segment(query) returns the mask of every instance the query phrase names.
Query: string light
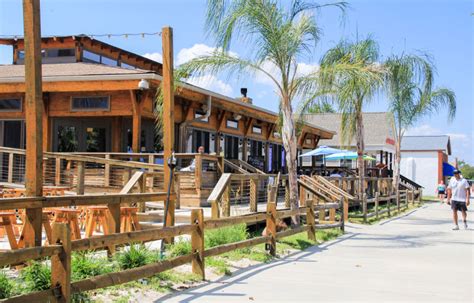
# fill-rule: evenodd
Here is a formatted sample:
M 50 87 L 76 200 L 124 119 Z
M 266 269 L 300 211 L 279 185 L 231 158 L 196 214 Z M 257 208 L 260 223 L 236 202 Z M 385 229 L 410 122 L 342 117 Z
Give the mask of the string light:
M 105 37 L 110 39 L 114 37 L 125 37 L 123 38 L 127 39 L 130 37 L 138 37 L 144 38 L 148 36 L 161 36 L 161 32 L 153 32 L 151 33 L 129 33 L 115 34 L 111 33 L 103 34 L 90 34 L 72 35 L 73 39 L 76 37 L 85 36 L 92 38 L 90 39 Z M 0 38 L 13 39 L 21 39 L 22 35 L 15 35 L 11 34 L 13 35 L 0 35 Z M 53 39 L 57 39 L 57 37 L 66 37 L 67 35 L 66 36 L 54 35 L 46 35 L 42 37 L 53 37 Z

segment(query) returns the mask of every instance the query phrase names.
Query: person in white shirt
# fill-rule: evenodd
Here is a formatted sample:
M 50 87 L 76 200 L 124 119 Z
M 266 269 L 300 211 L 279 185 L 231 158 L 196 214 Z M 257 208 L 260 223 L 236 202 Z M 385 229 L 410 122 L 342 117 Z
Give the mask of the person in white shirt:
M 455 226 L 452 230 L 459 230 L 458 221 L 458 217 L 457 212 L 461 210 L 465 229 L 468 229 L 467 222 L 467 208 L 470 204 L 470 188 L 469 184 L 466 179 L 461 176 L 459 170 L 456 170 L 453 172 L 454 176 L 450 180 L 448 186 L 448 191 L 447 204 L 450 205 L 453 211 L 453 218 Z

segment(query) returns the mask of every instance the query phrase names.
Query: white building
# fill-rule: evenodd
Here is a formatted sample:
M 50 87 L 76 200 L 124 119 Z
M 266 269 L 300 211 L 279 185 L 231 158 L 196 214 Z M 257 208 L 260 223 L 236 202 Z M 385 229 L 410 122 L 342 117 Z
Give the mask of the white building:
M 451 155 L 450 137 L 445 134 L 440 136 L 404 136 L 402 140 L 401 149 L 401 174 L 406 177 L 416 182 L 424 187 L 424 194 L 431 196 L 435 195 L 437 186 L 442 179 L 446 183 L 447 176 L 443 176 L 443 163 L 448 163 L 448 156 Z

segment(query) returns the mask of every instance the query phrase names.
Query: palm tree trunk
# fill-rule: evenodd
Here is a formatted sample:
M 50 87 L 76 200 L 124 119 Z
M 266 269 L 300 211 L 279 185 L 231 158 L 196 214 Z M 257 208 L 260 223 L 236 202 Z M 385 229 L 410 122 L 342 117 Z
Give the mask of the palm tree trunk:
M 298 202 L 298 195 L 297 172 L 297 141 L 294 122 L 292 109 L 290 103 L 283 101 L 281 110 L 283 119 L 282 132 L 282 139 L 286 154 L 286 163 L 288 170 L 289 189 L 290 207 L 292 209 L 296 209 L 299 207 Z M 295 225 L 299 225 L 299 216 L 293 216 L 292 219 L 292 223 Z
M 356 140 L 358 159 L 357 157 L 358 175 L 358 186 L 359 198 L 363 203 L 364 193 L 364 183 L 365 167 L 365 163 L 363 157 L 364 152 L 365 148 L 364 137 L 364 131 L 362 114 L 360 111 L 357 115 L 356 124 Z M 366 204 L 362 203 L 363 211 L 364 215 L 366 211 Z
M 397 141 L 396 143 L 395 158 L 393 176 L 393 183 L 392 181 L 394 191 L 396 192 L 398 190 L 400 182 L 400 178 L 401 172 L 400 174 L 401 168 L 401 139 L 403 139 L 399 136 Z

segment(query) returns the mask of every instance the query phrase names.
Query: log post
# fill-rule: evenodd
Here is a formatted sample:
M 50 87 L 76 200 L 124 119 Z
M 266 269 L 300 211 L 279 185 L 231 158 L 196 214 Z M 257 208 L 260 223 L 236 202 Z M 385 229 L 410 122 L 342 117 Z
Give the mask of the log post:
M 266 228 L 267 232 L 271 237 L 271 239 L 266 243 L 269 247 L 269 251 L 270 255 L 275 256 L 276 254 L 276 219 L 277 221 L 276 203 L 274 202 L 268 202 L 267 205 L 267 211 Z
M 199 193 L 202 187 L 202 155 L 198 154 L 196 155 L 195 156 L 195 183 L 196 189 L 198 192 Z
M 85 164 L 83 161 L 79 161 L 77 164 L 77 185 L 76 189 L 77 195 L 84 195 L 85 179 Z
M 148 163 L 150 164 L 154 164 L 154 157 L 155 159 L 154 155 L 149 155 L 148 158 Z M 155 180 L 153 176 L 151 176 L 150 179 L 151 179 L 150 186 L 152 193 L 153 191 L 154 184 L 154 180 Z M 151 169 L 150 167 L 149 172 L 153 173 L 154 171 L 152 167 Z M 177 208 L 179 208 L 178 206 Z
M 223 217 L 229 217 L 230 215 L 230 186 L 227 186 L 224 191 L 224 192 L 222 196 L 222 203 L 223 213 Z
M 389 196 L 387 200 L 387 211 L 389 218 L 391 215 L 391 211 L 390 207 L 391 203 L 392 195 L 391 191 L 389 191 Z
M 411 191 L 410 200 L 412 201 L 410 201 L 413 205 L 415 202 L 415 190 L 412 189 Z
M 219 205 L 218 201 L 212 201 L 211 204 L 211 215 L 212 219 L 216 219 L 220 218 L 220 212 Z
M 250 212 L 257 212 L 258 196 L 258 184 L 259 180 L 257 179 L 250 179 L 250 198 L 249 196 L 250 202 Z
M 302 207 L 306 205 L 306 191 L 304 187 L 302 186 L 300 186 L 300 207 Z
M 71 234 L 69 225 L 62 223 L 54 223 L 52 230 L 52 239 L 51 243 L 62 245 L 63 251 L 60 253 L 51 257 L 51 283 L 52 287 L 59 287 L 59 293 L 54 297 L 53 302 L 70 302 L 71 298 L 71 253 Z
M 193 256 L 192 263 L 192 272 L 197 275 L 201 276 L 202 280 L 206 279 L 205 278 L 205 270 L 204 247 L 204 220 L 203 209 L 193 209 L 191 213 L 191 224 L 196 226 L 195 230 L 191 233 L 191 243 Z
M 8 181 L 9 183 L 13 183 L 13 174 L 14 158 L 14 154 L 12 151 L 10 154 L 9 152 L 8 169 Z
M 346 214 L 345 205 L 345 199 L 341 197 L 339 206 L 341 210 L 341 217 L 340 219 L 341 227 L 340 227 L 342 232 L 346 231 L 345 230 L 345 219 L 347 212 Z
M 363 214 L 364 222 L 367 222 L 367 196 L 364 192 L 362 195 L 362 204 Z
M 379 217 L 379 194 L 380 193 L 376 192 L 375 197 L 375 214 L 377 221 Z
M 284 199 L 285 203 L 285 208 L 290 208 L 290 196 L 289 179 L 285 180 L 285 195 Z
M 306 222 L 309 227 L 307 234 L 309 240 L 314 241 L 316 241 L 315 231 L 315 222 L 314 205 L 313 200 L 307 200 L 306 203 L 307 211 L 306 218 Z
M 109 187 L 110 185 L 110 164 L 108 163 L 106 163 L 104 167 L 104 185 L 105 187 Z M 110 154 L 106 154 L 105 157 L 106 160 L 110 160 Z
M 56 158 L 55 161 L 55 184 L 56 186 L 60 186 L 61 184 L 61 160 L 60 158 Z
M 175 174 L 175 184 L 174 184 L 176 196 L 176 208 L 179 209 L 180 209 L 180 194 L 181 176 L 179 174 Z M 153 182 L 153 179 L 152 180 Z
M 166 164 L 171 156 L 174 149 L 174 97 L 174 80 L 173 35 L 173 29 L 170 27 L 162 27 L 162 46 L 163 64 L 162 68 L 163 72 L 163 81 L 162 85 L 163 95 L 163 135 L 164 157 L 164 179 L 165 191 L 168 187 L 168 183 L 174 181 L 168 179 L 170 172 L 170 168 Z M 174 190 L 173 186 L 170 187 Z
M 418 198 L 418 203 L 421 204 L 422 202 L 422 189 L 420 188 L 418 189 L 419 193 Z
M 400 211 L 400 190 L 398 189 L 396 189 L 396 203 L 398 214 Z
M 40 4 L 40 0 L 23 0 L 23 7 L 24 35 L 24 45 L 25 57 L 24 61 L 25 71 L 25 113 L 26 135 L 26 156 L 25 179 L 26 197 L 41 197 L 43 194 L 43 104 L 41 54 L 41 35 Z M 27 208 L 25 225 L 26 231 L 25 243 L 26 247 L 37 246 L 41 246 L 42 234 L 42 208 Z
M 348 222 L 349 214 L 348 216 L 349 212 L 349 200 L 348 198 L 344 198 L 343 203 L 343 220 L 344 222 Z

